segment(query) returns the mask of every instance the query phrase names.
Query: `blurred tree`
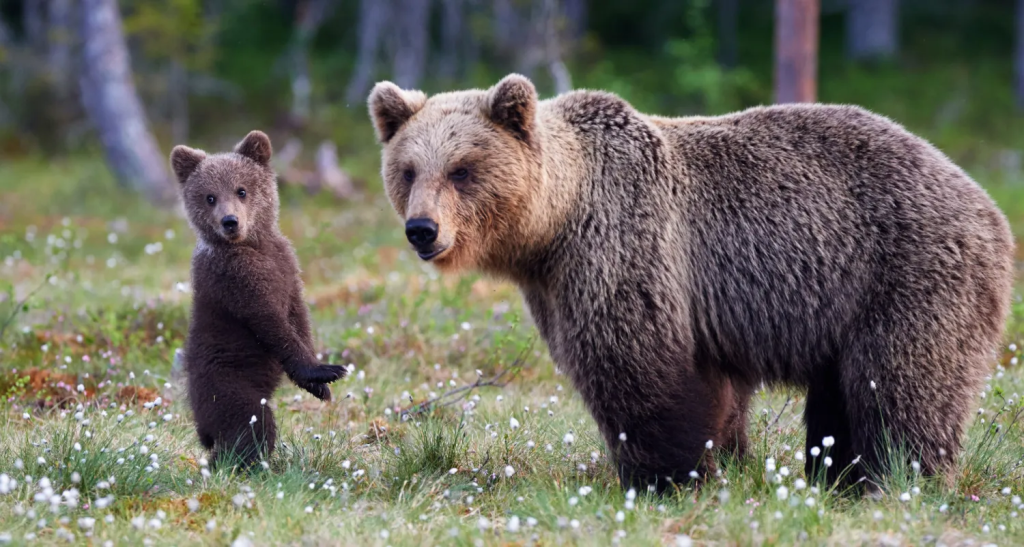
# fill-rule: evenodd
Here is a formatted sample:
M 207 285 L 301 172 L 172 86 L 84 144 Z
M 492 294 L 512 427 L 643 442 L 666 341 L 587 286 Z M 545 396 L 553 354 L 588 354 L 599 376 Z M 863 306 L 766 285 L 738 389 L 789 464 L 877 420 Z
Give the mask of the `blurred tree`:
M 203 0 L 134 0 L 124 17 L 124 30 L 133 40 L 146 63 L 139 63 L 139 69 L 146 71 L 144 95 L 157 99 L 171 125 L 171 139 L 178 144 L 189 140 L 189 105 L 191 72 L 208 70 L 212 66 L 215 56 L 212 40 L 216 27 L 215 21 L 204 12 Z
M 392 77 L 398 86 L 404 88 L 414 88 L 419 86 L 425 70 L 428 48 L 430 2 L 426 0 L 393 0 L 390 22 L 395 28 L 389 35 L 390 48 L 393 56 L 392 69 Z
M 1017 0 L 1016 15 L 1016 47 L 1014 65 L 1015 63 L 1015 92 L 1018 106 L 1024 111 L 1024 0 Z
M 459 62 L 462 56 L 462 45 L 468 29 L 466 22 L 464 0 L 442 0 L 441 41 L 440 59 L 438 65 L 438 73 L 441 78 L 452 81 L 459 73 Z
M 775 99 L 776 103 L 811 102 L 816 101 L 817 57 L 819 34 L 819 20 L 820 6 L 818 0 L 776 0 L 775 7 Z
M 684 28 L 683 37 L 668 40 L 665 48 L 670 60 L 669 64 L 674 67 L 674 78 L 669 89 L 673 97 L 683 103 L 684 110 L 691 113 L 721 113 L 741 107 L 743 103 L 742 97 L 754 88 L 756 82 L 749 70 L 741 68 L 724 68 L 716 58 L 716 44 L 707 15 L 710 0 L 691 0 L 683 16 Z
M 83 45 L 81 91 L 84 107 L 91 121 L 97 129 L 107 157 L 108 164 L 122 185 L 138 190 L 155 202 L 167 205 L 176 200 L 177 193 L 171 181 L 167 167 L 167 160 L 147 126 L 146 116 L 133 84 L 128 51 L 116 0 L 81 0 L 80 35 Z
M 290 47 L 290 63 L 292 98 L 292 104 L 290 114 L 291 122 L 299 127 L 304 126 L 310 114 L 310 105 L 312 86 L 309 71 L 308 48 L 317 31 L 330 15 L 331 9 L 336 5 L 336 0 L 298 0 L 295 9 L 295 18 L 293 38 Z
M 718 0 L 718 61 L 723 67 L 730 69 L 736 67 L 738 54 L 737 50 L 738 0 Z
M 67 100 L 73 96 L 73 82 L 74 70 L 73 57 L 74 31 L 73 27 L 74 19 L 73 4 L 72 0 L 49 0 L 47 18 L 47 67 L 50 79 L 56 94 L 60 99 Z
M 503 54 L 513 59 L 517 71 L 531 78 L 539 67 L 546 67 L 557 94 L 572 89 L 571 76 L 564 60 L 571 36 L 574 28 L 581 28 L 586 11 L 576 1 L 568 2 L 560 0 L 495 0 L 493 8 L 494 43 Z M 577 21 L 570 20 L 570 16 L 581 19 Z
M 873 60 L 894 57 L 898 52 L 899 0 L 849 0 L 846 18 L 846 43 L 848 57 L 860 60 Z
M 358 41 L 356 65 L 346 90 L 346 101 L 351 105 L 357 104 L 362 105 L 373 81 L 378 55 L 384 35 L 384 27 L 387 23 L 389 18 L 389 0 L 361 0 L 358 27 Z

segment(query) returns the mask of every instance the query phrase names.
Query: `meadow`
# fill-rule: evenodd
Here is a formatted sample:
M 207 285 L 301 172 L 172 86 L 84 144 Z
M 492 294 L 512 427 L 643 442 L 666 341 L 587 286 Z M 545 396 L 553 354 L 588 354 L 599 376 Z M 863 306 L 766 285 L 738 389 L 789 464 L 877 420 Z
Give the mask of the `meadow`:
M 99 158 L 83 156 L 60 160 L 23 159 L 0 164 L 0 364 L 0 541 L 13 544 L 178 545 L 194 543 L 244 545 L 760 545 L 1011 545 L 1024 543 L 1024 425 L 1024 374 L 1017 362 L 1024 347 L 1024 308 L 1018 299 L 970 429 L 955 487 L 948 490 L 919 476 L 915 466 L 901 467 L 882 484 L 882 499 L 871 500 L 809 485 L 804 473 L 803 392 L 780 389 L 757 392 L 750 422 L 751 454 L 745 461 L 719 460 L 720 474 L 698 492 L 683 484 L 674 495 L 662 498 L 620 489 L 607 449 L 566 377 L 558 373 L 512 285 L 474 276 L 442 277 L 407 249 L 400 224 L 378 187 L 373 155 L 359 165 L 366 181 L 361 195 L 347 204 L 283 187 L 281 225 L 298 250 L 319 349 L 327 361 L 349 365 L 350 376 L 332 385 L 335 400 L 324 404 L 286 382 L 271 401 L 280 429 L 278 451 L 251 475 L 209 469 L 192 427 L 175 358 L 187 331 L 190 295 L 188 266 L 194 238 L 183 216 L 147 205 L 141 198 L 116 186 Z M 1024 190 L 1011 181 L 981 179 L 1020 231 L 1024 226 Z

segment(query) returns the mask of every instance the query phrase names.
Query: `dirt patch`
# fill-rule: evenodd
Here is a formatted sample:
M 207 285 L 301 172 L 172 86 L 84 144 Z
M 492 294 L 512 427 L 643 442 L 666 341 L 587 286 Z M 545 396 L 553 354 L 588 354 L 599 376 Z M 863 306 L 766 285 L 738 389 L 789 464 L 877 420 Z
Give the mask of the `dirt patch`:
M 80 382 L 77 375 L 36 368 L 32 368 L 23 371 L 9 373 L 0 378 L 0 394 L 6 397 L 11 397 L 31 402 L 40 408 L 63 407 L 76 402 L 93 398 L 96 394 L 95 383 L 88 378 Z M 82 391 L 78 390 L 78 385 L 82 385 Z

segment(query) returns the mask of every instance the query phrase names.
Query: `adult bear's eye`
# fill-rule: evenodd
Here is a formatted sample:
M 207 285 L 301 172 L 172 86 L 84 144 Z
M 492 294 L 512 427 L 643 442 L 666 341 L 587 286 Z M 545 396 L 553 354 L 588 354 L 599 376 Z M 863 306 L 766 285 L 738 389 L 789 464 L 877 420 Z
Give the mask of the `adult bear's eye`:
M 246 196 L 246 190 L 243 188 L 241 188 L 237 190 L 237 195 L 241 198 L 245 198 Z
M 408 183 L 412 183 L 415 179 L 416 174 L 414 170 L 410 169 L 403 170 L 403 179 Z
M 216 202 L 216 198 L 212 195 L 208 195 L 206 198 L 207 203 L 210 205 L 214 205 Z
M 465 181 L 468 177 L 469 173 L 466 168 L 459 168 L 452 172 L 450 176 L 452 180 L 459 182 Z

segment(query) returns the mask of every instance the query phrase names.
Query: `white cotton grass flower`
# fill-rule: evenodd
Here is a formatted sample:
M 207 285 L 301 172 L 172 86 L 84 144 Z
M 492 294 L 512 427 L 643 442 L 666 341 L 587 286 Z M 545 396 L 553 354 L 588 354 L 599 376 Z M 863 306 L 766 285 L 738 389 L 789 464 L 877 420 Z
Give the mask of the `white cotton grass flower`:
M 507 465 L 504 469 L 504 473 L 506 477 L 510 478 L 511 477 L 515 474 L 515 470 L 511 465 Z
M 713 449 L 714 444 L 713 441 L 714 440 L 708 440 L 705 444 L 706 449 L 709 450 Z
M 566 433 L 564 437 L 563 438 L 563 443 L 568 446 L 568 445 L 572 445 L 575 441 L 575 439 L 574 435 L 570 432 L 571 433 Z
M 828 448 L 834 445 L 835 444 L 835 440 L 833 436 L 827 436 L 823 438 L 822 442 L 822 446 L 826 448 Z
M 579 488 L 578 493 L 581 497 L 585 497 L 586 496 L 592 492 L 592 487 L 588 486 L 583 486 Z
M 810 453 L 812 457 L 816 457 L 820 455 L 821 451 L 822 450 L 818 447 L 816 446 L 811 448 Z
M 871 390 L 876 390 L 877 388 L 877 386 L 875 382 L 874 381 L 870 381 L 869 385 Z
M 514 533 L 518 532 L 520 525 L 520 517 L 513 515 L 509 520 L 506 526 L 506 530 L 509 532 Z
M 520 423 L 513 415 L 510 419 L 509 423 L 510 429 L 515 430 L 516 430 L 520 427 Z
M 765 465 L 766 471 L 770 472 L 774 472 L 776 468 L 776 462 L 775 458 L 771 457 L 770 457 L 766 459 L 766 463 Z
M 254 415 L 253 414 L 249 422 L 250 425 L 257 423 L 258 420 L 256 416 Z
M 824 465 L 827 467 L 831 467 L 833 463 L 833 461 L 831 457 L 826 456 L 823 461 Z
M 794 482 L 794 488 L 797 490 L 802 490 L 806 488 L 807 484 L 805 480 L 801 478 L 797 478 Z
M 624 443 L 627 439 L 627 434 L 624 432 L 620 432 L 619 436 L 619 440 Z
M 789 496 L 789 491 L 787 487 L 783 485 L 779 487 L 776 491 L 776 496 L 778 500 L 782 501 L 786 500 Z

